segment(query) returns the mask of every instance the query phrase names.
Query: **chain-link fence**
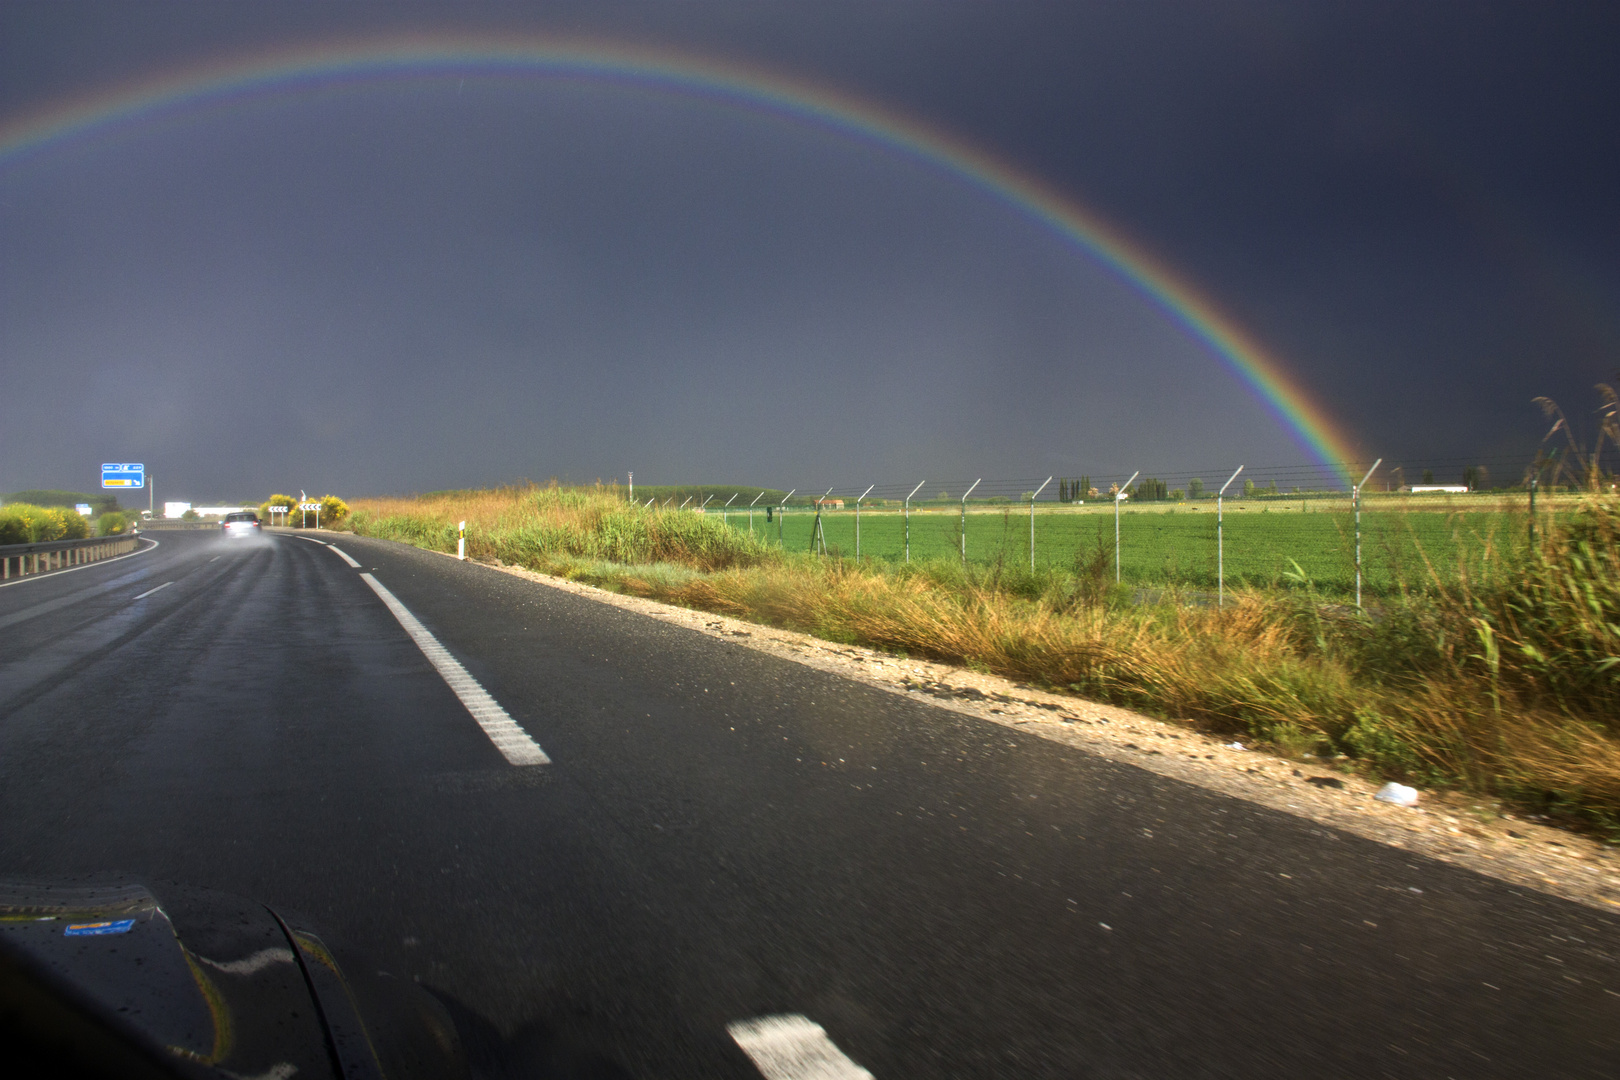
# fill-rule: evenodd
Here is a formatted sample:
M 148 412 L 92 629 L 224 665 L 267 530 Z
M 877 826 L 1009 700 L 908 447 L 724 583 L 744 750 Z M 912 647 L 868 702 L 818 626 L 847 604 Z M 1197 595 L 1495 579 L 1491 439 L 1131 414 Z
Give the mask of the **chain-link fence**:
M 1527 493 L 1510 489 L 1471 490 L 1467 484 L 1404 483 L 1401 470 L 1378 471 L 1357 500 L 1340 477 L 1310 470 L 1244 469 L 1218 494 L 1232 472 L 953 480 L 792 491 L 726 487 L 661 489 L 646 497 L 656 505 L 703 511 L 786 549 L 899 562 L 953 559 L 978 566 L 1095 575 L 1101 573 L 1126 585 L 1210 591 L 1246 586 L 1306 588 L 1349 599 L 1356 597 L 1359 537 L 1361 589 L 1374 597 L 1446 583 L 1495 581 L 1524 549 L 1529 531 Z M 1542 495 L 1541 513 L 1557 513 L 1558 498 Z M 1489 471 L 1471 466 L 1468 478 L 1477 484 Z M 1350 469 L 1359 481 L 1367 464 Z

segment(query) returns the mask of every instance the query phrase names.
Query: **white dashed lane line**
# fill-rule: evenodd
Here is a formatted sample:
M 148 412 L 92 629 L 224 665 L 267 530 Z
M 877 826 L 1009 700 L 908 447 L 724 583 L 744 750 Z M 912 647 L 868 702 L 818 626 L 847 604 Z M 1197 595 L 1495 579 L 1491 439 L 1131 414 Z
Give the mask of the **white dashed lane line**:
M 170 581 L 151 589 L 136 596 L 132 599 L 137 600 L 145 598 L 175 583 Z
M 822 1027 L 800 1014 L 769 1016 L 727 1024 L 727 1031 L 767 1080 L 874 1080 L 873 1074 L 843 1054 L 827 1035 Z
M 362 565 L 345 552 L 334 545 L 329 545 L 329 550 L 340 556 L 350 567 L 357 568 Z
M 362 577 L 389 609 L 450 687 L 499 751 L 513 765 L 537 765 L 550 763 L 550 759 L 537 744 L 482 687 L 393 594 L 369 573 L 361 573 Z

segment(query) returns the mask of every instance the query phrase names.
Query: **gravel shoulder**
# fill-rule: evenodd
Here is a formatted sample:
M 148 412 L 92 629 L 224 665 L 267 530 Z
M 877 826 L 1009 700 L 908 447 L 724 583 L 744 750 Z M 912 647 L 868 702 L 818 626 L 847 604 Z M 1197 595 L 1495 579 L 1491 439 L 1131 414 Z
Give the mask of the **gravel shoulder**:
M 491 567 L 534 582 L 690 628 L 718 638 L 901 695 L 926 695 L 937 705 L 1035 735 L 1532 889 L 1607 911 L 1620 911 L 1620 854 L 1607 844 L 1504 811 L 1488 800 L 1450 792 L 1423 792 L 1418 807 L 1406 808 L 1374 800 L 1378 785 L 1324 762 L 1299 762 L 1244 748 L 1195 730 L 1191 723 L 1158 720 L 1127 709 L 1042 690 L 1003 678 L 937 662 L 903 658 L 875 649 L 827 642 L 809 635 L 622 594 L 517 567 L 490 562 Z

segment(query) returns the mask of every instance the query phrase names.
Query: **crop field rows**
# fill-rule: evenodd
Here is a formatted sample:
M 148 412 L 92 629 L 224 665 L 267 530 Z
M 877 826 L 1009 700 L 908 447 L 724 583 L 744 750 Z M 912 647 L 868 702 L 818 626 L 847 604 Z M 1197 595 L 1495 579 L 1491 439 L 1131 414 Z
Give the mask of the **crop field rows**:
M 1504 508 L 1455 511 L 1363 509 L 1361 517 L 1364 590 L 1374 595 L 1424 587 L 1436 578 L 1451 584 L 1465 574 L 1475 582 L 1491 581 L 1510 545 L 1523 546 L 1527 521 L 1523 514 Z M 1355 523 L 1349 503 L 1337 500 L 1301 510 L 1300 504 L 1228 509 L 1223 520 L 1225 579 L 1228 586 L 1300 586 L 1300 574 L 1323 593 L 1352 594 L 1355 586 Z M 1120 569 L 1127 584 L 1215 589 L 1217 582 L 1216 514 L 1210 509 L 1128 509 L 1120 514 Z M 1034 518 L 1036 567 L 1069 571 L 1103 553 L 1112 570 L 1115 521 L 1110 509 L 1078 511 L 1038 510 Z M 992 511 L 970 509 L 966 517 L 967 560 L 981 564 L 1030 565 L 1030 516 L 1027 509 L 1011 506 Z M 961 557 L 961 515 L 954 511 L 913 509 L 910 518 L 910 552 L 913 561 Z M 862 559 L 903 560 L 905 551 L 905 520 L 899 511 L 885 508 L 860 514 L 860 552 Z M 789 550 L 810 551 L 815 511 L 796 508 L 767 524 L 763 512 L 753 514 L 754 533 Z M 823 513 L 822 526 L 828 553 L 852 558 L 856 551 L 856 516 L 848 510 Z M 732 513 L 725 518 L 732 528 L 749 529 L 749 515 Z

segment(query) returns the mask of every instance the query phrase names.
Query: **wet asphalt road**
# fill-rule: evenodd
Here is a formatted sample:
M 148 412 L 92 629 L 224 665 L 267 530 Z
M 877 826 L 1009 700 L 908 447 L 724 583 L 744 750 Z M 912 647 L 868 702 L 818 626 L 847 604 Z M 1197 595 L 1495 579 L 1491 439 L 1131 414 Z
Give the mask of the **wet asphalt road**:
M 226 889 L 301 914 L 379 969 L 411 974 L 509 1034 L 535 1022 L 596 1045 L 641 1077 L 758 1077 L 724 1030 L 728 1021 L 802 1012 L 876 1077 L 1613 1077 L 1620 1065 L 1620 918 L 1482 877 L 471 564 L 378 541 L 327 535 L 362 564 L 354 569 L 323 545 L 288 535 L 231 543 L 210 532 L 160 532 L 150 553 L 0 589 L 0 876 L 36 878 L 110 872 Z M 510 766 L 359 574 L 383 582 L 551 756 L 550 765 Z

